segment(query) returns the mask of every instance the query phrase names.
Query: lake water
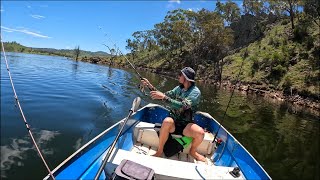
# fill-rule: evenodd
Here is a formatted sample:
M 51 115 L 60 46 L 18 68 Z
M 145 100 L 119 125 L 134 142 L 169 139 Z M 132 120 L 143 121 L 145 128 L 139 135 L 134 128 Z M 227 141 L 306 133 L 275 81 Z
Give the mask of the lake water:
M 62 57 L 57 57 L 15 53 L 7 53 L 10 69 L 18 96 L 22 107 L 38 143 L 51 169 L 53 169 L 80 147 L 105 129 L 126 116 L 134 98 L 138 96 L 143 97 L 142 105 L 152 102 L 159 103 L 142 94 L 137 87 L 139 80 L 131 70 L 112 68 L 105 66 L 73 61 Z M 222 124 L 238 139 L 266 170 L 273 179 L 319 179 L 319 116 L 295 111 L 285 103 L 272 103 L 258 96 L 235 93 L 225 119 Z M 41 179 L 48 173 L 46 169 L 31 143 L 28 133 L 15 102 L 3 56 L 1 56 L 1 179 Z M 199 84 L 199 88 L 202 92 L 202 100 L 199 110 L 210 113 L 214 118 L 221 122 L 225 109 L 231 93 L 227 90 L 221 90 L 209 85 Z M 177 80 L 150 73 L 140 72 L 143 76 L 148 78 L 159 90 L 165 91 L 169 90 L 177 85 Z

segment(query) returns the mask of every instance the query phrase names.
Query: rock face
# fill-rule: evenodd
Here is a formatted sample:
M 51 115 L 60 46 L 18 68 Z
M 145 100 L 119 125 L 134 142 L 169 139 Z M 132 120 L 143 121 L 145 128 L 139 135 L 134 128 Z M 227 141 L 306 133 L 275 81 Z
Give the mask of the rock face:
M 234 32 L 234 39 L 235 37 L 233 48 L 237 48 L 242 47 L 260 38 L 264 35 L 263 33 L 267 24 L 269 24 L 274 23 L 277 19 L 274 15 L 270 14 L 269 15 L 265 14 L 261 14 L 260 16 L 254 16 L 250 14 L 246 14 L 241 16 L 240 20 L 236 21 L 238 22 L 231 23 L 230 27 Z

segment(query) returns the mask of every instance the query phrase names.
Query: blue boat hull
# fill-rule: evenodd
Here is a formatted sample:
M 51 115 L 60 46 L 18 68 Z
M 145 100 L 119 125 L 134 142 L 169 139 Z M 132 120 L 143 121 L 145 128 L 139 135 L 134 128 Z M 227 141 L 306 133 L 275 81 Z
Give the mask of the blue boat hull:
M 53 170 L 53 174 L 56 179 L 93 179 L 102 163 L 103 158 L 106 154 L 117 134 L 123 121 L 123 120 L 117 123 L 100 134 L 82 147 L 63 162 L 58 167 Z M 213 163 L 218 166 L 235 167 L 239 167 L 241 171 L 246 179 L 272 179 L 262 167 L 246 149 L 222 126 L 221 127 L 217 135 L 218 138 L 222 139 L 222 144 L 217 149 L 213 155 Z M 133 114 L 125 126 L 124 130 L 116 146 L 117 148 L 130 151 L 134 145 L 133 132 L 134 126 L 139 122 L 158 123 L 162 123 L 163 119 L 169 115 L 169 111 L 161 106 L 157 105 L 147 105 Z M 213 133 L 217 132 L 219 125 L 219 123 L 207 113 L 197 112 L 194 118 L 195 123 Z M 106 179 L 104 173 L 102 173 L 99 179 Z M 49 175 L 44 178 L 49 180 Z

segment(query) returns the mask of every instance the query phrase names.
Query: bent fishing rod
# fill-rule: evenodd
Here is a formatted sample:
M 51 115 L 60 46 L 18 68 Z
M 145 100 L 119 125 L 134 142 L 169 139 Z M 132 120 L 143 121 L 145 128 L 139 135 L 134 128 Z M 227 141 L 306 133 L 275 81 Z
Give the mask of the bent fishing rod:
M 228 109 L 232 98 L 235 90 L 236 88 L 236 86 L 239 82 L 239 77 L 242 71 L 242 68 L 244 63 L 244 59 L 243 58 L 242 63 L 240 67 L 240 70 L 237 76 L 237 79 L 235 87 L 233 89 L 229 100 L 225 111 L 219 126 L 216 132 L 213 140 L 212 143 L 214 143 L 218 133 L 222 125 L 222 123 L 224 120 Z
M 6 65 L 6 69 L 7 69 L 10 80 L 10 81 L 14 95 L 14 97 L 20 111 L 20 113 L 25 124 L 27 130 L 37 151 L 44 164 L 53 180 L 55 180 L 55 179 L 52 172 L 49 167 L 40 150 L 35 140 L 32 132 L 23 112 L 22 108 L 15 89 L 12 77 L 10 71 L 4 47 L 4 44 L 2 40 L 2 35 L 0 34 L 1 43 L 2 47 L 2 51 L 3 53 Z
M 118 52 L 123 56 L 133 69 L 138 76 L 140 80 L 144 80 L 144 79 L 141 75 L 137 70 L 133 64 L 129 61 L 127 57 L 123 54 L 119 48 L 117 48 Z M 150 87 L 149 84 L 150 86 L 150 82 L 147 86 L 150 91 L 157 91 L 157 90 L 154 86 Z M 105 46 L 108 48 L 109 48 L 107 45 L 103 44 Z
M 140 80 L 144 80 L 144 79 L 141 75 L 137 70 L 133 64 L 133 62 L 132 64 L 129 60 L 122 52 L 119 48 L 118 46 L 117 49 L 121 56 L 123 56 L 133 69 L 138 76 Z M 150 87 L 148 86 L 152 84 L 149 83 L 147 86 L 150 91 L 158 91 L 154 86 Z M 112 41 L 110 37 L 106 34 L 108 33 L 103 32 L 105 33 L 105 37 L 106 35 L 110 41 L 116 46 L 116 43 Z M 106 44 L 102 44 L 105 46 L 109 49 L 110 49 Z M 99 29 L 102 30 L 102 27 L 99 26 Z

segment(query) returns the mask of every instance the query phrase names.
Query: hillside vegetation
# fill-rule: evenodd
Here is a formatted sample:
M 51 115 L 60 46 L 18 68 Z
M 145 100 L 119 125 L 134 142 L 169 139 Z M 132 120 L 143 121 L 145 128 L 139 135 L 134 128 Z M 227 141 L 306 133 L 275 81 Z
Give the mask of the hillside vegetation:
M 297 22 L 297 28 L 292 34 L 290 31 L 290 23 L 285 19 L 277 23 L 269 25 L 264 37 L 261 39 L 252 43 L 248 46 L 242 49 L 237 53 L 228 56 L 224 58 L 223 75 L 223 80 L 234 80 L 239 71 L 242 61 L 244 61 L 243 70 L 240 77 L 241 81 L 248 84 L 268 90 L 280 90 L 287 94 L 298 94 L 307 97 L 319 98 L 319 77 L 320 73 L 319 68 L 320 43 L 319 36 L 319 28 L 315 23 L 303 21 Z
M 215 77 L 215 65 L 209 61 L 197 62 L 191 62 L 177 51 L 177 55 L 170 55 L 155 51 L 146 51 L 140 52 L 134 57 L 128 56 L 130 60 L 137 66 L 141 68 L 146 68 L 152 71 L 175 76 L 176 70 L 186 66 L 191 66 L 197 70 L 197 79 L 200 80 L 213 83 L 218 82 L 222 83 L 227 81 L 235 84 L 236 78 L 240 70 L 241 64 L 244 60 L 244 62 L 240 79 L 241 83 L 245 85 L 249 85 L 253 88 L 270 91 L 280 91 L 288 95 L 294 95 L 298 94 L 304 97 L 310 97 L 317 100 L 319 99 L 319 78 L 320 72 L 319 59 L 320 51 L 319 28 L 317 24 L 305 22 L 297 22 L 297 26 L 298 30 L 291 32 L 289 19 L 282 19 L 267 26 L 262 37 L 246 46 L 234 50 L 220 60 L 218 68 L 222 68 L 221 73 L 221 81 Z M 123 57 L 118 57 L 115 61 L 121 66 L 127 66 L 128 64 Z M 193 59 L 195 61 L 200 59 Z
M 234 84 L 242 62 L 244 63 L 240 79 L 242 85 L 248 85 L 252 89 L 263 91 L 276 92 L 282 96 L 288 95 L 293 96 L 298 95 L 305 98 L 309 98 L 319 101 L 319 69 L 320 41 L 319 22 L 320 12 L 319 2 L 312 0 L 306 1 L 284 0 L 275 1 L 271 0 L 255 1 L 249 1 L 243 0 L 243 6 L 244 12 L 240 12 L 240 8 L 233 1 L 217 2 L 215 11 L 210 11 L 203 9 L 197 12 L 180 9 L 169 11 L 163 22 L 154 25 L 154 29 L 134 32 L 131 39 L 127 39 L 127 49 L 132 50 L 127 56 L 136 66 L 156 72 L 176 76 L 177 70 L 185 66 L 190 66 L 196 70 L 198 80 L 220 84 Z M 118 56 L 112 60 L 121 66 L 128 65 L 123 57 Z

